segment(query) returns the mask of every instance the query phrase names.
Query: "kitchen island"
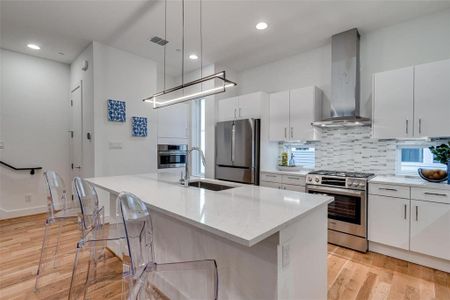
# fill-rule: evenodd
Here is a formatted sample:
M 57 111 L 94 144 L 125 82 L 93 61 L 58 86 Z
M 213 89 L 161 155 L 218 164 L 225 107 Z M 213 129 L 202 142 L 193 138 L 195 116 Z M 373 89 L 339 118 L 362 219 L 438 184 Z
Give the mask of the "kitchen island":
M 216 191 L 195 187 L 184 187 L 178 183 L 178 177 L 167 174 L 143 174 L 137 175 L 92 178 L 87 180 L 97 187 L 110 193 L 110 222 L 114 222 L 116 214 L 116 197 L 122 191 L 131 192 L 143 200 L 150 208 L 154 230 L 154 239 L 156 258 L 158 262 L 165 262 L 212 258 L 217 260 L 219 276 L 219 299 L 327 299 L 327 204 L 332 201 L 332 197 L 247 185 L 243 185 L 214 180 L 199 180 L 208 183 L 218 183 L 232 187 L 226 190 Z

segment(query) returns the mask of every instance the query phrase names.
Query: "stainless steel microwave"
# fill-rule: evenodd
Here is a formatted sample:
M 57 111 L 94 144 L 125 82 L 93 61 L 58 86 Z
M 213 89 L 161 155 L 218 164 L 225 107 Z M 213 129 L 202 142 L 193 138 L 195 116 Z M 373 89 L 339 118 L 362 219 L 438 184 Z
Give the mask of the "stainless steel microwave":
M 157 153 L 158 151 L 158 169 L 177 168 L 185 166 L 186 160 L 186 152 L 189 146 L 185 144 L 178 145 L 158 144 Z

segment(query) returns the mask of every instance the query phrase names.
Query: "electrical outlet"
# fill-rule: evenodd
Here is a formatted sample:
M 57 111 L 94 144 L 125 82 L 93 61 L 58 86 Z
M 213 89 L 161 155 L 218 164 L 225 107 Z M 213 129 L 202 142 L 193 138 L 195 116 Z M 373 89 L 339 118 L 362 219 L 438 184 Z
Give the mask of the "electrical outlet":
M 30 203 L 32 200 L 32 194 L 31 193 L 27 193 L 26 195 L 25 193 L 25 202 Z

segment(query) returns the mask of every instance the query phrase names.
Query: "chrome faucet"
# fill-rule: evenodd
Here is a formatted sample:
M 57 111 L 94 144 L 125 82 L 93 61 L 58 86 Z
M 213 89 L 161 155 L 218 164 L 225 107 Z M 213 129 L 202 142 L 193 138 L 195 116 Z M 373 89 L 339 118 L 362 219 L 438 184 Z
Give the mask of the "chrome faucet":
M 189 163 L 190 159 L 190 154 L 194 151 L 199 151 L 201 155 L 201 159 L 203 166 L 206 166 L 206 161 L 205 156 L 202 150 L 198 147 L 191 147 L 193 148 L 187 150 L 186 153 L 186 157 L 185 168 L 184 177 L 182 176 L 181 180 L 180 178 L 180 183 L 187 187 L 189 186 L 190 176 L 190 167 Z

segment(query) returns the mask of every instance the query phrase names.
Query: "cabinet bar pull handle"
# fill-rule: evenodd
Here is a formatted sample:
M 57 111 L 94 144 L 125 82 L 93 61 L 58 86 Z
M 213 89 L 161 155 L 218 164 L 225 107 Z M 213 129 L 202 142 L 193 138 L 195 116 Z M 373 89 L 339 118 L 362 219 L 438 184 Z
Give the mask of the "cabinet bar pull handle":
M 239 108 L 239 117 L 241 117 L 241 108 Z
M 420 117 L 419 119 L 419 132 L 421 135 L 422 131 L 422 122 Z
M 234 117 L 236 120 L 236 107 L 234 110 Z
M 408 130 L 409 124 L 408 125 L 409 122 L 407 118 L 406 120 L 406 134 L 408 134 Z
M 289 128 L 292 130 L 290 130 L 291 138 L 293 138 L 293 127 Z
M 416 210 L 415 208 L 416 216 L 416 221 L 418 221 L 418 206 L 415 206 Z
M 428 192 L 424 192 L 425 195 L 439 196 L 443 197 L 447 197 L 447 194 L 438 193 Z
M 381 187 L 378 189 L 382 190 L 393 191 L 397 192 L 399 190 L 392 188 L 385 188 Z
M 406 221 L 407 217 L 407 206 L 408 205 L 404 204 L 404 218 Z
M 284 135 L 286 139 L 287 137 L 287 128 L 284 128 Z
M 297 177 L 292 177 L 288 176 L 287 178 L 290 179 L 297 180 L 301 179 Z
M 276 175 L 269 174 L 265 174 L 266 177 L 276 177 Z

